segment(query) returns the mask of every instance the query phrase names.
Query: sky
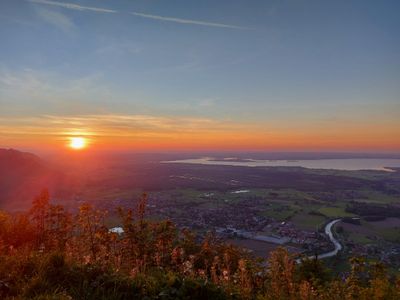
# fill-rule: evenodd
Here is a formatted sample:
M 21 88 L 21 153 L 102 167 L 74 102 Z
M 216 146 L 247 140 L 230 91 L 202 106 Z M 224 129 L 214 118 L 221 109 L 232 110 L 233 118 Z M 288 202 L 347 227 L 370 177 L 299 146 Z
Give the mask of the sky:
M 180 0 L 88 0 L 82 1 L 0 0 L 0 147 L 8 148 L 61 150 L 72 136 L 85 136 L 93 149 L 124 150 L 228 150 L 400 151 L 400 1 L 339 0 L 335 1 L 315 0 L 208 0 L 196 1 Z

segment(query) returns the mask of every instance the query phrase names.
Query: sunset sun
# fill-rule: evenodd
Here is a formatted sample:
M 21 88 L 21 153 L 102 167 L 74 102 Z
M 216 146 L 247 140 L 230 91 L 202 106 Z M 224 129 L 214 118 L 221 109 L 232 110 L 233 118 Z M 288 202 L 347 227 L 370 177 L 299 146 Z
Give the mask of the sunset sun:
M 80 137 L 71 137 L 70 140 L 69 147 L 75 150 L 79 150 L 83 149 L 87 147 L 87 142 L 86 138 Z

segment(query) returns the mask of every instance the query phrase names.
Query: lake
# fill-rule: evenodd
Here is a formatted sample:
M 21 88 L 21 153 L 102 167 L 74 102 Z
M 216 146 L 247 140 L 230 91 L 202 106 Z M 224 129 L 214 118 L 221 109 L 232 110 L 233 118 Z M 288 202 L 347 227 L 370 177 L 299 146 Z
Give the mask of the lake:
M 302 167 L 312 169 L 329 169 L 353 171 L 358 170 L 374 170 L 392 172 L 392 168 L 400 168 L 400 159 L 364 158 L 332 159 L 284 160 L 268 160 L 240 159 L 236 160 L 231 158 L 222 159 L 218 160 L 211 157 L 204 157 L 200 158 L 188 159 L 169 161 L 165 161 L 162 163 L 185 163 L 192 164 L 215 165 L 242 166 L 255 167 Z

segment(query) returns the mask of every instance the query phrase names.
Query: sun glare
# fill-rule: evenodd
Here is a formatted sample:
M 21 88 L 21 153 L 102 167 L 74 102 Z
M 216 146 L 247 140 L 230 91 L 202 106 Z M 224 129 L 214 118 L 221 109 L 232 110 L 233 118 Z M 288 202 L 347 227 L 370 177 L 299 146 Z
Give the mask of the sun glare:
M 85 148 L 87 145 L 87 140 L 85 138 L 81 137 L 71 137 L 70 140 L 69 147 L 75 150 L 79 150 Z

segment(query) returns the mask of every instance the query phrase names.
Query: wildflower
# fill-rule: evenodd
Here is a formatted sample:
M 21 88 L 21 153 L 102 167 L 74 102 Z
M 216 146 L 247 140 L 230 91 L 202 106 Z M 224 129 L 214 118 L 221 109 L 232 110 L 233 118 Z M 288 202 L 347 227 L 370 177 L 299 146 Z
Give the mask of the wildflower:
M 185 275 L 189 275 L 192 274 L 193 270 L 193 264 L 189 261 L 185 261 L 183 264 L 183 272 Z
M 87 255 L 83 256 L 83 263 L 86 265 L 90 263 L 91 261 L 91 256 L 90 255 Z

